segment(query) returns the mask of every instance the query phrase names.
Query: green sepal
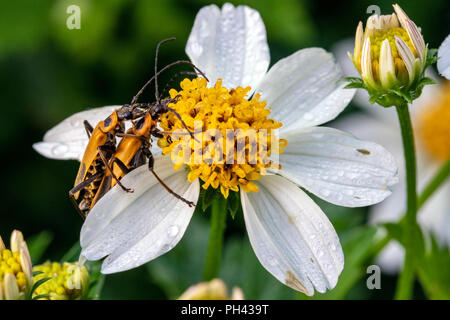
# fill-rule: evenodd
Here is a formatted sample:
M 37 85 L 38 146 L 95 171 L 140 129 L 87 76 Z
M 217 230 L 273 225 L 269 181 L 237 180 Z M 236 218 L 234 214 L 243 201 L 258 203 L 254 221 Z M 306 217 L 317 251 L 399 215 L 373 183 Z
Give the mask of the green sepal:
M 216 198 L 217 197 L 221 195 L 213 188 L 209 187 L 204 192 L 201 203 L 201 208 L 204 213 L 209 207 L 210 207 L 212 203 Z
M 426 58 L 424 70 L 429 66 L 436 63 L 437 62 L 439 58 L 437 55 L 438 53 L 438 49 L 428 49 L 427 52 L 427 56 Z
M 357 77 L 345 77 L 341 80 L 349 83 L 343 88 L 348 89 L 357 88 L 366 89 L 366 87 L 362 79 Z
M 236 214 L 239 210 L 241 205 L 239 192 L 231 191 L 230 190 L 229 195 L 227 201 L 227 209 L 233 219 L 234 219 Z

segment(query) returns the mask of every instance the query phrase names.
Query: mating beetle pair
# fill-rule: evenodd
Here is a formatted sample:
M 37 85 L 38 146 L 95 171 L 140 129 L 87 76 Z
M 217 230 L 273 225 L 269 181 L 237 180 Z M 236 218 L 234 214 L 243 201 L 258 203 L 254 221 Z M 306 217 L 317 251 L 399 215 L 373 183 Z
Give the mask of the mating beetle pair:
M 156 127 L 161 116 L 167 112 L 173 112 L 181 121 L 181 116 L 168 106 L 177 100 L 167 98 L 163 99 L 159 97 L 157 76 L 164 71 L 177 64 L 187 64 L 191 66 L 200 74 L 206 78 L 202 72 L 189 61 L 181 60 L 172 63 L 157 71 L 157 60 L 159 48 L 163 43 L 175 39 L 170 38 L 160 42 L 157 46 L 155 61 L 155 74 L 141 89 L 134 97 L 131 103 L 114 110 L 107 118 L 99 122 L 94 129 L 86 119 L 84 125 L 89 138 L 75 181 L 75 185 L 69 192 L 70 198 L 80 215 L 85 218 L 98 200 L 109 190 L 117 184 L 124 190 L 128 192 L 134 192 L 121 184 L 120 179 L 130 171 L 144 164 L 148 159 L 148 167 L 155 177 L 167 191 L 190 206 L 194 206 L 194 204 L 171 190 L 159 177 L 153 169 L 153 156 L 150 150 L 153 136 L 159 138 L 164 134 Z M 156 103 L 137 103 L 138 98 L 149 84 L 155 80 L 155 91 Z M 132 127 L 125 132 L 125 121 L 131 121 Z M 117 146 L 116 137 L 123 138 Z M 77 203 L 80 198 L 81 202 Z

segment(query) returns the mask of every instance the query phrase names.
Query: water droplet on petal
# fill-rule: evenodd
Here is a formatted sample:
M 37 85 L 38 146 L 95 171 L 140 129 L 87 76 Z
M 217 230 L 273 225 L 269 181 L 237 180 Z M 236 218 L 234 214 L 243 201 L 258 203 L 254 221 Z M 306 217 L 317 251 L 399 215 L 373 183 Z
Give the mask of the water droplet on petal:
M 71 119 L 70 124 L 72 127 L 76 127 L 80 126 L 80 121 L 78 120 L 72 120 Z
M 276 259 L 272 256 L 268 256 L 268 258 L 267 258 L 270 265 L 275 266 L 277 263 Z
M 60 143 L 53 147 L 51 151 L 53 155 L 58 156 L 68 151 L 68 146 L 64 144 Z
M 314 116 L 312 114 L 308 112 L 306 112 L 303 116 L 304 119 L 307 120 L 312 120 Z
M 179 232 L 179 230 L 178 226 L 174 225 L 170 227 L 169 227 L 168 231 L 168 235 L 171 237 L 175 237 Z

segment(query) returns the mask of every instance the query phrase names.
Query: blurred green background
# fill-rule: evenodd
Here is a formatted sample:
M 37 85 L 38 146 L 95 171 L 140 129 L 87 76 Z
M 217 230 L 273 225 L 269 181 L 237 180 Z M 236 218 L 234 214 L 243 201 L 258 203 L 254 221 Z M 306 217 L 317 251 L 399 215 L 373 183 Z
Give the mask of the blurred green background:
M 35 263 L 46 259 L 59 260 L 77 241 L 82 222 L 68 199 L 68 191 L 72 186 L 79 162 L 50 160 L 39 155 L 31 147 L 34 142 L 40 141 L 46 131 L 71 114 L 88 108 L 129 102 L 140 86 L 152 75 L 155 46 L 161 39 L 175 36 L 177 40 L 163 47 L 160 54 L 160 66 L 185 57 L 184 47 L 196 14 L 202 6 L 213 3 L 220 5 L 226 1 L 178 0 L 94 0 L 21 0 L 0 2 L 0 94 L 3 114 L 0 135 L 2 150 L 2 179 L 0 233 L 6 240 L 13 229 L 20 229 L 28 239 L 35 239 L 32 243 Z M 354 36 L 357 22 L 368 17 L 366 10 L 369 5 L 378 5 L 385 14 L 392 12 L 392 1 L 364 1 L 250 0 L 246 1 L 229 1 L 235 4 L 246 4 L 259 11 L 266 25 L 272 63 L 304 47 L 315 46 L 330 49 L 337 41 Z M 208 235 L 208 214 L 197 213 L 183 239 L 173 251 L 141 268 L 107 277 L 101 299 L 160 299 L 176 297 L 190 285 L 201 280 Z M 338 232 L 345 251 L 346 261 L 345 270 L 336 289 L 324 296 L 319 295 L 315 298 L 388 299 L 393 297 L 397 277 L 382 275 L 382 290 L 367 290 L 365 270 L 372 260 L 375 229 L 365 227 L 367 208 L 351 209 L 337 207 L 318 201 Z M 229 218 L 222 266 L 220 274 L 229 286 L 240 285 L 248 299 L 279 299 L 300 297 L 291 290 L 279 283 L 262 268 L 251 250 L 241 215 L 234 220 Z M 398 2 L 422 29 L 423 34 L 430 47 L 437 47 L 447 35 L 450 18 L 450 2 L 446 0 L 410 0 Z M 66 25 L 66 7 L 74 3 L 81 7 L 81 30 L 67 30 Z M 425 298 L 422 287 L 416 285 L 415 298 Z M 355 111 L 355 106 L 350 106 L 344 113 Z

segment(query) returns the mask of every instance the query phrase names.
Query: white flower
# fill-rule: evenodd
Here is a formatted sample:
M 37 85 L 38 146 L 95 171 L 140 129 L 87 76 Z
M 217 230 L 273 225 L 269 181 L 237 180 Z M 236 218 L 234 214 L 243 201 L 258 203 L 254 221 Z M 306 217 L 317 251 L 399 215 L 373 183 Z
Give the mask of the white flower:
M 378 205 L 371 207 L 369 219 L 370 223 L 396 222 L 402 217 L 406 208 L 406 180 L 402 142 L 397 116 L 394 109 L 379 108 L 380 106 L 370 104 L 367 92 L 363 90 L 358 90 L 353 101 L 364 109 L 365 113 L 352 114 L 334 122 L 333 127 L 347 131 L 363 139 L 369 139 L 381 144 L 392 153 L 398 161 L 400 170 L 399 175 L 400 183 L 393 188 L 393 195 Z M 450 151 L 450 132 L 447 127 L 450 122 L 450 111 L 448 107 L 450 100 L 450 85 L 441 84 L 424 87 L 421 97 L 414 101 L 410 108 L 416 144 L 418 191 L 422 190 L 427 184 L 448 156 Z M 450 202 L 448 198 L 450 191 L 450 180 L 439 188 L 421 209 L 418 215 L 418 221 L 423 230 L 434 232 L 441 244 L 450 245 L 450 215 Z M 381 265 L 383 271 L 389 273 L 396 273 L 403 265 L 404 249 L 397 241 L 391 241 L 377 258 L 377 264 Z M 353 76 L 358 74 L 345 54 L 353 44 L 353 40 L 349 39 L 339 42 L 333 50 L 346 75 Z M 436 82 L 440 82 L 436 75 L 430 73 L 426 76 L 432 77 Z
M 437 63 L 437 66 L 439 73 L 448 79 L 450 79 L 450 35 L 448 35 L 439 48 L 438 53 L 438 57 L 439 59 Z
M 316 126 L 334 119 L 352 99 L 354 91 L 343 89 L 340 71 L 331 54 L 317 47 L 301 50 L 278 62 L 267 72 L 269 64 L 269 52 L 264 24 L 258 12 L 245 6 L 234 7 L 226 3 L 221 9 L 214 5 L 202 8 L 197 16 L 185 49 L 192 62 L 205 72 L 212 86 L 219 77 L 228 89 L 248 85 L 266 101 L 275 120 L 284 123 L 279 135 L 290 142 L 280 157 L 281 170 L 275 175 L 266 175 L 253 182 L 260 191 L 247 193 L 241 189 L 240 193 L 246 227 L 251 244 L 261 264 L 280 281 L 294 289 L 312 295 L 315 290 L 322 292 L 334 287 L 343 268 L 344 258 L 337 234 L 324 213 L 298 185 L 332 203 L 350 207 L 370 205 L 381 201 L 391 194 L 388 187 L 397 182 L 397 167 L 391 154 L 375 143 L 361 141 L 348 134 L 334 129 Z M 88 216 L 81 231 L 82 255 L 90 260 L 104 259 L 102 273 L 113 273 L 137 267 L 171 250 L 183 236 L 194 210 L 168 193 L 155 179 L 145 165 L 134 170 L 123 178 L 123 184 L 135 190 L 127 195 L 119 188 L 113 188 L 95 206 Z M 177 193 L 194 202 L 198 199 L 200 184 L 197 179 L 190 183 L 185 170 L 173 171 L 173 164 L 168 157 L 156 156 L 155 169 L 160 177 Z M 54 128 L 51 132 L 64 132 L 64 138 L 57 134 L 52 135 L 52 143 L 66 143 L 66 136 L 71 140 L 86 140 L 85 133 L 74 137 L 73 129 L 63 123 L 63 128 Z M 45 151 L 46 142 L 38 148 Z M 105 116 L 111 111 L 106 109 Z

